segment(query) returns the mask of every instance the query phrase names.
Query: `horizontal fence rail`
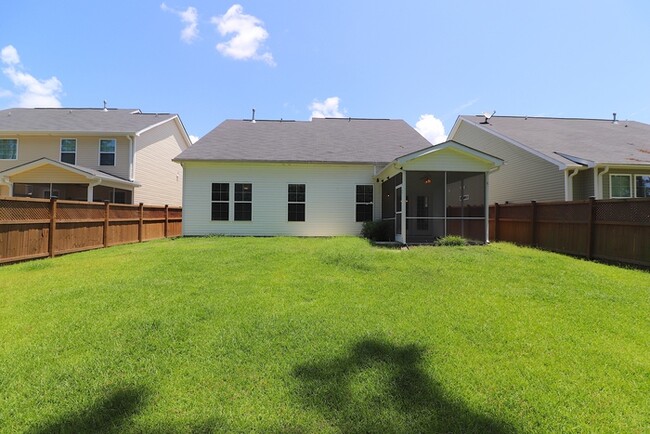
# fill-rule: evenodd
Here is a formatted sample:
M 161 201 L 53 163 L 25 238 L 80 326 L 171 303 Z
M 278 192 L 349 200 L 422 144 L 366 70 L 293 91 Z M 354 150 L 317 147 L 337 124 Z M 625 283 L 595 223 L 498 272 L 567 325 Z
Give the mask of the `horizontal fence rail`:
M 0 264 L 47 257 L 122 244 L 169 237 L 177 237 L 182 235 L 182 207 L 134 205 L 56 200 L 3 197 L 0 200 Z
M 586 258 L 610 261 L 650 267 L 650 198 L 641 199 L 591 200 L 568 202 L 534 202 L 522 204 L 496 204 L 490 207 L 490 239 L 497 241 L 506 241 Z

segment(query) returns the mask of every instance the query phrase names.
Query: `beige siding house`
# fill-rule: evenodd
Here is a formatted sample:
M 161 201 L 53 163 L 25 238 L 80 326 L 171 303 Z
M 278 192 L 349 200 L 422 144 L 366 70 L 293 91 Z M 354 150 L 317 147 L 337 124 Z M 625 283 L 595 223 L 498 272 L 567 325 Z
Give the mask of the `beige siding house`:
M 214 234 L 268 236 L 280 235 L 309 236 L 359 235 L 364 221 L 385 220 L 392 226 L 395 240 L 404 243 L 428 242 L 445 235 L 455 233 L 482 241 L 486 241 L 486 186 L 488 174 L 501 164 L 499 159 L 454 142 L 433 146 L 402 120 L 347 119 L 314 119 L 308 122 L 235 120 L 225 121 L 176 158 L 184 167 L 183 200 L 184 210 L 183 229 L 185 236 Z
M 500 116 L 459 116 L 448 138 L 463 143 L 472 148 L 498 156 L 504 160 L 504 165 L 490 178 L 490 199 L 495 202 L 560 201 L 582 200 L 593 197 L 597 199 L 650 197 L 650 125 L 631 121 L 603 120 Z
M 190 140 L 178 116 L 174 114 L 151 114 L 132 109 L 37 109 L 14 108 L 0 111 L 0 196 L 10 196 L 43 198 L 56 197 L 62 199 L 124 203 L 136 203 L 180 205 L 182 200 L 182 167 L 172 161 L 173 157 L 190 146 Z

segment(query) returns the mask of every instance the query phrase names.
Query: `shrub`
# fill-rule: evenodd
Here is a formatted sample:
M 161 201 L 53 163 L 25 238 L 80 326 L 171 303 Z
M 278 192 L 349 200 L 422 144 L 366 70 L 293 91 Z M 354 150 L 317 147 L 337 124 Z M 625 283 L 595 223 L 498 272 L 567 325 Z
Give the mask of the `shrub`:
M 368 239 L 372 241 L 391 241 L 393 236 L 393 224 L 391 221 L 379 220 L 374 221 L 370 221 L 364 222 L 362 228 L 361 232 L 361 236 Z
M 468 245 L 468 241 L 464 238 L 460 236 L 454 235 L 448 235 L 440 238 L 436 241 L 436 245 L 443 246 L 463 246 Z

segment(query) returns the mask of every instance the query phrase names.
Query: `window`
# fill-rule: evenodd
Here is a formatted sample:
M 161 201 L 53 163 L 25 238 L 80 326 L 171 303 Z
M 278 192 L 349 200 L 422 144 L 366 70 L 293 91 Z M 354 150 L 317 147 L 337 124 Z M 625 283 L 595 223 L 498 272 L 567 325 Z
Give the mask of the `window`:
M 76 164 L 76 139 L 61 139 L 60 154 L 60 161 L 65 163 L 72 164 Z
M 234 220 L 239 221 L 252 221 L 252 184 L 248 183 L 235 183 L 234 210 Z
M 650 175 L 635 175 L 635 197 L 643 198 L 646 197 L 646 198 L 650 197 Z
M 288 184 L 288 221 L 305 221 L 305 207 L 306 191 L 305 184 Z
M 212 220 L 225 221 L 229 220 L 229 183 L 212 183 L 212 199 L 211 218 Z
M 612 174 L 610 177 L 610 198 L 628 198 L 632 197 L 631 180 L 631 175 L 627 175 Z
M 17 160 L 17 153 L 18 139 L 0 139 L 0 160 Z
M 100 139 L 100 155 L 99 162 L 101 166 L 115 166 L 116 143 L 116 139 Z
M 356 222 L 373 221 L 373 185 L 356 185 Z

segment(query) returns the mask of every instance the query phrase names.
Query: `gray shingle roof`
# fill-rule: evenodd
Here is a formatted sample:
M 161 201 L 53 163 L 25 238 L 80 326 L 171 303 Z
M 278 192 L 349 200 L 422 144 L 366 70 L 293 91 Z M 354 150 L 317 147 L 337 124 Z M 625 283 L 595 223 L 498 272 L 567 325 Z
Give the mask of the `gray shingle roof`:
M 258 121 L 254 123 L 248 120 L 226 120 L 178 156 L 175 160 L 248 161 L 369 163 L 387 163 L 400 156 L 431 146 L 429 142 L 403 120 L 330 118 L 315 118 L 311 121 Z
M 580 159 L 598 164 L 627 165 L 650 165 L 650 125 L 633 121 L 620 121 L 589 119 L 494 116 L 490 118 L 488 124 L 480 124 L 486 119 L 482 116 L 461 116 L 460 118 L 520 143 L 562 163 L 573 164 Z
M 136 133 L 151 126 L 170 119 L 176 116 L 175 114 L 155 114 L 143 113 L 136 109 L 109 109 L 105 111 L 101 109 L 49 108 L 12 108 L 0 111 L 0 132 L 5 133 L 43 132 L 80 133 L 120 133 L 131 134 Z

